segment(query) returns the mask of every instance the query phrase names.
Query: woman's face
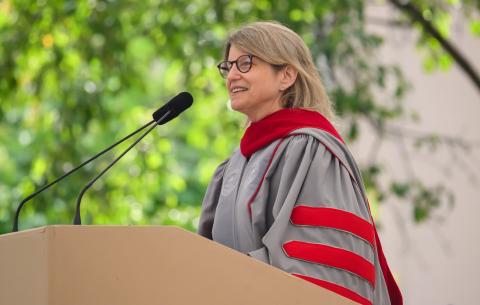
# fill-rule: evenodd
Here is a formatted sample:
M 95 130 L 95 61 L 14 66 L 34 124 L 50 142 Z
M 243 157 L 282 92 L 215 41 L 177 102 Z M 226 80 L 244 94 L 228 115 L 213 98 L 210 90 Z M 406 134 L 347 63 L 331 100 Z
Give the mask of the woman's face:
M 257 57 L 252 57 L 253 63 L 251 69 L 245 73 L 240 72 L 235 64 L 231 68 L 226 79 L 226 84 L 231 103 L 231 108 L 244 114 L 253 122 L 257 121 L 272 113 L 281 109 L 281 90 L 283 90 L 282 73 L 277 71 L 269 64 Z M 237 60 L 240 56 L 249 54 L 237 49 L 236 45 L 231 45 L 228 57 L 229 61 Z

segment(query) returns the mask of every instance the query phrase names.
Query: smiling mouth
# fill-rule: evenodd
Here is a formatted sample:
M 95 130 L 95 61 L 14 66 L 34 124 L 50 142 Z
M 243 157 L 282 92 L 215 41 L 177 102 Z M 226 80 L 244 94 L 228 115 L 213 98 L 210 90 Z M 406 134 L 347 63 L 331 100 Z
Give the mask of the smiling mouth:
M 233 94 L 241 92 L 247 91 L 247 88 L 240 87 L 236 87 L 232 89 L 231 92 Z

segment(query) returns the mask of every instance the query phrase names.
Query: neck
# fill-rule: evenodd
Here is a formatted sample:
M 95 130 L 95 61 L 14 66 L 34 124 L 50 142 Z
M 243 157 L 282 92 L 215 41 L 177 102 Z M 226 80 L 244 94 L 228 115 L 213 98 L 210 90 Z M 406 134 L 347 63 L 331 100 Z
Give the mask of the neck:
M 280 100 L 277 100 L 277 101 L 267 104 L 261 109 L 256 109 L 251 111 L 247 111 L 243 112 L 248 118 L 249 122 L 257 122 L 274 113 L 280 110 L 284 109 Z

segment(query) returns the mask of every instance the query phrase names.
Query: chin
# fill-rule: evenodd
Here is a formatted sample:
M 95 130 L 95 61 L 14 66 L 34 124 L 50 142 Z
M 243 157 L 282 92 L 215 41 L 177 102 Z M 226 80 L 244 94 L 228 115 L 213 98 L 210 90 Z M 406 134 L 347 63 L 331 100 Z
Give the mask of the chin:
M 242 112 L 242 110 L 244 105 L 242 105 L 241 101 L 235 100 L 230 100 L 230 105 L 233 110 L 240 112 Z

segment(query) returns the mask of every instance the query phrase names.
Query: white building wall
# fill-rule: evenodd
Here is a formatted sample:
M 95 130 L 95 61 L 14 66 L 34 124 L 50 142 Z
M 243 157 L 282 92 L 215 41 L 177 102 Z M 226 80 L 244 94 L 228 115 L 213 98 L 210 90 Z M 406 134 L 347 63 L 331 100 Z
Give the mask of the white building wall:
M 453 208 L 442 207 L 425 223 L 417 224 L 413 222 L 411 203 L 391 199 L 379 209 L 381 227 L 380 234 L 388 261 L 400 284 L 406 305 L 439 304 L 480 304 L 477 295 L 480 285 L 480 116 L 480 92 L 455 64 L 449 71 L 426 74 L 422 68 L 421 56 L 416 48 L 416 34 L 413 30 L 398 29 L 372 24 L 371 29 L 382 34 L 386 41 L 379 58 L 386 63 L 397 63 L 402 69 L 406 77 L 414 86 L 406 98 L 407 109 L 415 109 L 422 119 L 416 125 L 406 119 L 400 126 L 420 132 L 432 132 L 437 134 L 465 139 L 473 145 L 470 152 L 444 145 L 433 154 L 426 150 L 416 151 L 407 138 L 405 147 L 397 138 L 385 141 L 381 147 L 378 156 L 380 161 L 385 164 L 390 178 L 407 178 L 412 174 L 428 183 L 442 182 L 454 192 L 455 204 Z M 452 41 L 480 71 L 480 38 L 472 38 L 465 23 L 457 16 L 454 23 Z M 351 148 L 361 163 L 365 162 L 374 137 L 371 129 L 365 124 L 361 140 Z M 395 10 L 387 6 L 372 6 L 366 15 L 386 19 L 393 19 Z M 406 163 L 405 154 L 411 158 Z

